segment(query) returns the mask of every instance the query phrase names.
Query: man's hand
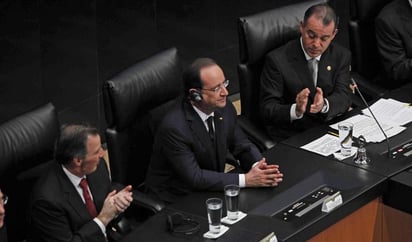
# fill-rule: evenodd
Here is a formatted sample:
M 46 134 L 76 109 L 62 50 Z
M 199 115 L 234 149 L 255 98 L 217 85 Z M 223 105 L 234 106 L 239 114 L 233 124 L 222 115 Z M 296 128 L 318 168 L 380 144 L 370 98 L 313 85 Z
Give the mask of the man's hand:
M 317 87 L 316 89 L 316 93 L 315 95 L 313 104 L 311 104 L 310 109 L 310 113 L 319 113 L 322 109 L 324 105 L 324 103 L 323 92 L 321 88 Z
M 130 185 L 128 185 L 115 195 L 113 199 L 114 199 L 114 203 L 119 213 L 124 212 L 130 205 L 133 200 L 132 193 L 132 186 Z
M 117 194 L 115 189 L 106 196 L 103 206 L 97 218 L 106 226 L 119 214 L 123 212 L 128 208 L 130 204 L 133 199 L 131 189 L 132 191 L 132 186 L 128 185 L 119 192 Z
M 253 167 L 251 169 L 245 176 L 246 187 L 251 187 L 266 186 L 264 187 L 273 186 L 277 186 L 279 182 L 283 181 L 283 175 L 279 170 L 279 166 L 277 165 L 268 165 L 266 162 L 265 158 L 261 160 Z
M 296 116 L 300 117 L 301 116 L 305 113 L 307 104 L 308 103 L 308 99 L 310 92 L 311 91 L 307 88 L 305 88 L 297 94 L 295 101 L 296 101 Z

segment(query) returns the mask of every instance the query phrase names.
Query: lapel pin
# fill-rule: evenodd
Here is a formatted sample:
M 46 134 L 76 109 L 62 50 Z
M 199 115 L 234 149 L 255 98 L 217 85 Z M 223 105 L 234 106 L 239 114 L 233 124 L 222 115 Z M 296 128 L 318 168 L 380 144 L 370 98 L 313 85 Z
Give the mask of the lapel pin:
M 331 71 L 332 69 L 332 67 L 328 65 L 327 68 L 328 71 Z
M 223 120 L 223 117 L 219 117 L 219 120 Z

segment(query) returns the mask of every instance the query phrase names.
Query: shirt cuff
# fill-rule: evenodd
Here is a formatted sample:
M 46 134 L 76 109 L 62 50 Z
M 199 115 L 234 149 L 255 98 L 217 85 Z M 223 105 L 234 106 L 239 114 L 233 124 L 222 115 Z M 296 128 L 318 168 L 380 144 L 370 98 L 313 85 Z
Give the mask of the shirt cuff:
M 245 180 L 245 174 L 239 174 L 239 187 L 243 188 L 246 187 Z M 252 167 L 256 166 L 259 162 L 255 162 L 252 166 Z
M 324 100 L 324 104 L 321 110 L 321 113 L 327 113 L 329 110 L 329 103 L 327 99 L 325 97 Z
M 293 104 L 292 105 L 290 111 L 290 112 L 291 121 L 298 120 L 296 119 L 301 119 L 303 116 L 303 114 L 299 116 L 296 115 L 296 103 L 295 103 Z
M 106 238 L 106 228 L 102 222 L 96 217 L 92 220 L 99 226 L 99 227 Z
M 239 174 L 239 186 L 240 188 L 244 188 L 246 186 L 245 181 L 245 174 Z

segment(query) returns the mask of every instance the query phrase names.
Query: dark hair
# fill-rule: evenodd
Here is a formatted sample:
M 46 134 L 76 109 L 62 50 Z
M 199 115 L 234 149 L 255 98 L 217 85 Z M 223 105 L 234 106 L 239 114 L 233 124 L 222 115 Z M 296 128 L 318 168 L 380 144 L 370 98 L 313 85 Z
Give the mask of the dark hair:
M 217 65 L 216 61 L 210 58 L 198 58 L 188 67 L 184 70 L 183 74 L 184 92 L 185 97 L 189 94 L 189 90 L 193 88 L 200 89 L 204 86 L 200 77 L 200 71 L 202 68 L 214 65 Z
M 339 24 L 339 19 L 336 14 L 334 10 L 331 6 L 326 3 L 321 3 L 312 6 L 307 9 L 304 15 L 303 24 L 306 25 L 307 20 L 312 16 L 314 15 L 317 19 L 322 19 L 323 26 L 324 25 L 328 25 L 333 21 L 335 25 L 335 29 L 337 29 Z
M 60 135 L 55 145 L 55 160 L 60 164 L 67 164 L 74 158 L 85 158 L 87 154 L 87 143 L 88 135 L 100 135 L 97 129 L 86 124 L 68 124 L 62 125 Z

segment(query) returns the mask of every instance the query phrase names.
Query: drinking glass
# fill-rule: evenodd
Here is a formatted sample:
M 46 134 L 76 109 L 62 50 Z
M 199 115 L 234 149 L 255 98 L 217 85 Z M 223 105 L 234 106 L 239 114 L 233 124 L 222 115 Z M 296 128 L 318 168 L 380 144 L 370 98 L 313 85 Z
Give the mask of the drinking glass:
M 339 137 L 339 141 L 341 149 L 341 154 L 344 156 L 350 156 L 351 154 L 352 144 L 353 128 L 353 124 L 348 122 L 344 122 L 339 124 L 338 123 Z
M 206 203 L 207 211 L 209 226 L 209 231 L 216 234 L 220 232 L 221 221 L 222 213 L 222 199 L 218 198 L 210 198 L 206 200 Z
M 227 213 L 227 218 L 231 220 L 236 220 L 238 219 L 239 207 L 239 198 L 240 188 L 238 185 L 232 184 L 230 185 L 226 185 L 224 188 L 225 199 L 226 203 Z

